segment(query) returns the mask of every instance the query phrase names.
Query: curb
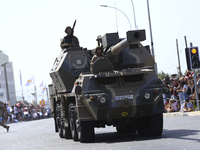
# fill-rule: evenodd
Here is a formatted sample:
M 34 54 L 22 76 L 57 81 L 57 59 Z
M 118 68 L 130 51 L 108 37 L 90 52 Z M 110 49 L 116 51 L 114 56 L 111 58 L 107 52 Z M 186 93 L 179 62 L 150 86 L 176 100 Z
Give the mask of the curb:
M 179 112 L 181 113 L 163 113 L 163 117 L 181 117 L 188 116 L 188 114 L 187 113 L 183 113 Z
M 195 111 L 191 112 L 181 112 L 167 113 L 163 113 L 163 117 L 178 117 L 191 116 L 195 116 L 200 115 L 200 111 Z

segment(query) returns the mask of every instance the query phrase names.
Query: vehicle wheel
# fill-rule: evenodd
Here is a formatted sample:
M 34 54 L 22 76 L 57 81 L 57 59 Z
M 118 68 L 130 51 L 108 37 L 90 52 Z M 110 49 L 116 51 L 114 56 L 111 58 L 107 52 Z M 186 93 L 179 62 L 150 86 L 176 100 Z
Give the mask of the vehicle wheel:
M 59 130 L 60 126 L 60 120 L 59 122 L 60 116 L 60 108 L 58 104 L 56 107 L 56 122 L 58 130 Z
M 59 122 L 60 125 L 59 130 L 59 134 L 60 138 L 64 138 L 63 131 L 63 126 L 60 118 L 59 120 L 60 124 Z
M 76 127 L 78 138 L 79 139 L 81 143 L 89 143 L 94 142 L 95 138 L 94 128 L 94 124 L 92 122 L 88 121 L 80 121 L 78 118 L 77 114 L 77 110 L 76 105 L 74 111 L 74 115 L 76 122 L 75 120 L 76 126 Z
M 64 127 L 63 130 L 63 135 L 65 139 L 72 139 L 72 137 L 70 127 Z
M 54 109 L 53 116 L 54 114 L 53 118 L 54 117 L 55 131 L 56 132 L 58 132 L 57 117 L 57 107 L 54 99 Z M 35 119 L 36 119 L 36 118 L 35 117 Z
M 95 138 L 94 129 L 93 123 L 88 121 L 89 122 L 86 122 L 80 121 L 80 126 L 78 132 L 79 138 L 81 139 L 79 139 L 81 143 L 89 143 L 94 142 Z
M 56 122 L 59 134 L 60 138 L 64 138 L 63 134 L 62 121 L 61 116 L 60 107 L 57 103 L 56 110 Z
M 122 125 L 118 125 L 117 124 L 116 129 L 118 133 L 122 133 L 123 132 Z
M 156 136 L 160 136 L 162 134 L 163 128 L 163 114 L 161 113 L 162 114 L 157 114 L 150 116 L 141 118 L 137 120 L 137 130 L 139 135 L 143 135 Z
M 147 128 L 148 126 L 147 122 L 148 124 L 148 117 L 143 117 L 138 119 L 137 119 L 136 123 L 137 127 L 137 131 L 139 135 L 146 135 L 148 130 Z
M 78 137 L 76 127 L 75 119 L 74 114 L 74 110 L 75 106 L 74 103 L 70 103 L 69 106 L 68 111 L 68 115 L 70 127 L 72 138 L 74 141 L 78 141 Z
M 54 117 L 55 130 L 55 132 L 58 132 L 58 127 L 56 117 Z
M 163 115 L 162 113 L 160 114 L 156 114 L 149 117 L 149 122 L 148 135 L 153 136 L 160 136 L 162 134 L 163 128 Z
M 66 139 L 71 139 L 72 137 L 70 129 L 70 127 L 65 127 L 63 123 L 62 125 L 63 137 Z

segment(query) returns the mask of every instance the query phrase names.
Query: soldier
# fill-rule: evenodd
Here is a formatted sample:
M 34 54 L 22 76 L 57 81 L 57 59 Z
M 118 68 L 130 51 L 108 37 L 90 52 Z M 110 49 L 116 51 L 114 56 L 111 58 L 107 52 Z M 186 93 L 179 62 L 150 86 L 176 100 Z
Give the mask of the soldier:
M 65 30 L 65 33 L 68 35 L 66 36 L 62 39 L 61 40 L 61 44 L 60 45 L 62 49 L 68 48 L 71 47 L 79 47 L 79 41 L 77 37 L 73 35 L 73 31 L 71 27 L 69 26 L 67 26 Z
M 95 55 L 92 57 L 90 65 L 90 69 L 93 74 L 93 65 L 96 60 L 100 58 L 107 58 L 105 57 L 107 56 L 103 55 L 103 51 L 102 47 L 98 46 L 97 46 L 95 50 Z
M 1 101 L 0 104 L 0 117 L 2 117 L 3 118 L 4 114 L 4 112 L 7 117 L 7 113 L 4 105 Z M 7 129 L 7 133 L 9 130 L 9 126 L 5 125 L 4 123 L 0 121 L 0 126 L 1 126 Z M 4 119 L 2 119 L 2 120 L 3 120 Z

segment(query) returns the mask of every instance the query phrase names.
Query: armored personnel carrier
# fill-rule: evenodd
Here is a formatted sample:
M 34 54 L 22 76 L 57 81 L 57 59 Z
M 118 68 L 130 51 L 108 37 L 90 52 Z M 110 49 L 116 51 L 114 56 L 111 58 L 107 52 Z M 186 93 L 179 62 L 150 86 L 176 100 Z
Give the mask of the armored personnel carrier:
M 90 69 L 90 63 L 91 59 L 94 54 L 94 50 L 88 50 L 81 47 L 69 48 L 62 51 L 56 59 L 50 72 L 52 83 L 49 87 L 50 96 L 55 123 L 55 131 L 59 133 L 59 137 L 68 139 L 71 138 L 75 141 L 79 141 L 83 143 L 94 142 L 95 138 L 94 128 L 105 127 L 106 125 L 116 127 L 116 132 L 131 133 L 137 132 L 140 135 L 144 135 L 157 136 L 162 134 L 163 126 L 163 115 L 164 109 L 162 96 L 163 90 L 163 85 L 156 73 L 154 60 L 149 50 L 143 46 L 140 42 L 146 40 L 145 30 L 131 30 L 126 33 L 126 38 L 123 39 L 119 38 L 118 33 L 108 33 L 103 36 L 98 36 L 97 39 L 98 45 L 103 48 L 103 52 L 107 57 L 97 59 L 92 66 L 93 74 Z

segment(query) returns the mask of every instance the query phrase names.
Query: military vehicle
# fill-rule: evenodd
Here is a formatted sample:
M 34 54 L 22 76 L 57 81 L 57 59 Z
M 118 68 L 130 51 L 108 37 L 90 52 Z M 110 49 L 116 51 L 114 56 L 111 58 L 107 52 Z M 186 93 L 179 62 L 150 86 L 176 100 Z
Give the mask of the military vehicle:
M 162 134 L 163 126 L 163 115 L 164 109 L 162 95 L 164 90 L 163 85 L 156 72 L 154 59 L 148 49 L 139 42 L 146 40 L 145 30 L 132 30 L 126 32 L 126 38 L 123 39 L 119 38 L 118 33 L 108 33 L 103 36 L 97 36 L 97 44 L 103 48 L 103 52 L 107 57 L 97 59 L 91 67 L 93 67 L 93 73 L 91 73 L 90 66 L 91 59 L 94 54 L 94 49 L 90 50 L 80 47 L 75 47 L 62 50 L 60 54 L 56 59 L 50 72 L 52 83 L 49 87 L 50 96 L 55 123 L 55 131 L 59 133 L 59 137 L 69 139 L 71 138 L 75 141 L 79 141 L 83 143 L 94 142 L 95 138 L 94 128 L 110 126 L 116 127 L 116 131 L 120 133 L 133 133 L 137 132 L 140 135 L 144 135 L 157 136 Z

